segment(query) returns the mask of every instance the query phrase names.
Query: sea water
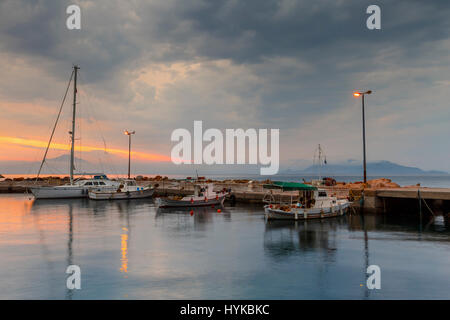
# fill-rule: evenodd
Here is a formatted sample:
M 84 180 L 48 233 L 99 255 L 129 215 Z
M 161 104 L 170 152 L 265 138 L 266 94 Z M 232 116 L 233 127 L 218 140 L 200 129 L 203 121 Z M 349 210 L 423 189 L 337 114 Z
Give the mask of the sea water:
M 227 205 L 218 212 L 217 208 L 199 208 L 192 210 L 157 210 L 151 200 L 119 201 L 94 201 L 86 199 L 30 201 L 28 196 L 2 194 L 0 200 L 0 299 L 7 299 L 371 299 L 450 299 L 450 234 L 448 222 L 441 217 L 420 223 L 418 216 L 399 212 L 388 215 L 349 215 L 317 221 L 298 222 L 282 221 L 266 222 L 262 206 Z M 81 273 L 81 289 L 68 290 L 66 269 L 70 265 L 79 265 Z M 380 266 L 381 289 L 367 289 L 367 268 L 370 264 Z

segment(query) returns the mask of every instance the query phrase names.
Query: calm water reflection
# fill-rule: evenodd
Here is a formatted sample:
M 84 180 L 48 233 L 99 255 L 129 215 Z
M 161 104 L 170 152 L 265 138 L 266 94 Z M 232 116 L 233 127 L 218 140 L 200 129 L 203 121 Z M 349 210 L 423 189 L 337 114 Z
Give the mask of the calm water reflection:
M 450 298 L 450 278 L 449 263 L 450 235 L 448 223 L 440 217 L 430 222 L 426 221 L 420 226 L 417 218 L 411 217 L 349 215 L 341 218 L 310 222 L 264 222 L 262 208 L 250 206 L 224 207 L 220 213 L 214 208 L 196 209 L 191 217 L 190 210 L 156 210 L 151 200 L 100 202 L 84 200 L 31 201 L 23 195 L 0 195 L 0 298 L 67 299 L 221 299 L 345 299 Z M 366 267 L 372 264 L 380 265 L 382 274 L 382 290 L 368 290 L 365 285 Z M 65 269 L 71 264 L 80 265 L 82 274 L 82 290 L 67 290 Z

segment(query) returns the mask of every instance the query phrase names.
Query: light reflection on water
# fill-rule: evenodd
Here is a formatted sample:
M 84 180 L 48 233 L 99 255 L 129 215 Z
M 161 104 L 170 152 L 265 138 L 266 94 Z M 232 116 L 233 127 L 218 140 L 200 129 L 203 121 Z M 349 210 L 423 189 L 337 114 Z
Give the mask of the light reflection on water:
M 190 210 L 156 210 L 151 200 L 122 201 L 58 200 L 42 200 L 34 202 L 21 195 L 0 195 L 0 298 L 67 299 L 222 299 L 355 299 L 450 298 L 449 262 L 450 236 L 448 221 L 440 217 L 432 221 L 424 221 L 421 232 L 417 216 L 396 216 L 352 215 L 320 221 L 296 222 L 264 222 L 261 206 L 246 206 L 226 207 L 219 213 L 216 208 L 197 208 L 191 217 Z M 380 265 L 382 274 L 382 290 L 368 290 L 365 285 L 367 265 Z M 81 290 L 66 290 L 66 267 L 71 264 L 79 265 L 82 273 Z

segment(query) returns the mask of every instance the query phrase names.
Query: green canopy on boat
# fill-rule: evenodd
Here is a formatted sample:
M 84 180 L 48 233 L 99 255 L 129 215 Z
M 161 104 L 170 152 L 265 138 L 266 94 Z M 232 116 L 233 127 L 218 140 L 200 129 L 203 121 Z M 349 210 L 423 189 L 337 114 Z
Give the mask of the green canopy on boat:
M 274 181 L 270 184 L 265 184 L 264 183 L 263 188 L 270 189 L 281 189 L 285 191 L 298 191 L 296 190 L 302 191 L 306 191 L 317 190 L 317 188 L 313 186 L 301 183 L 291 182 Z

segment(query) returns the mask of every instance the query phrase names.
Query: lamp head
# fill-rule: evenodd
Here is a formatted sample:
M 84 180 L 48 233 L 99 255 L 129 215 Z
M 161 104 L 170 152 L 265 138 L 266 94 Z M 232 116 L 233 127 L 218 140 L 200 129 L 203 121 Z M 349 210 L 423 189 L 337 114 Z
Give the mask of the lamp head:
M 357 98 L 366 94 L 371 94 L 372 92 L 373 91 L 369 90 L 365 92 L 355 92 L 354 91 L 353 96 Z

